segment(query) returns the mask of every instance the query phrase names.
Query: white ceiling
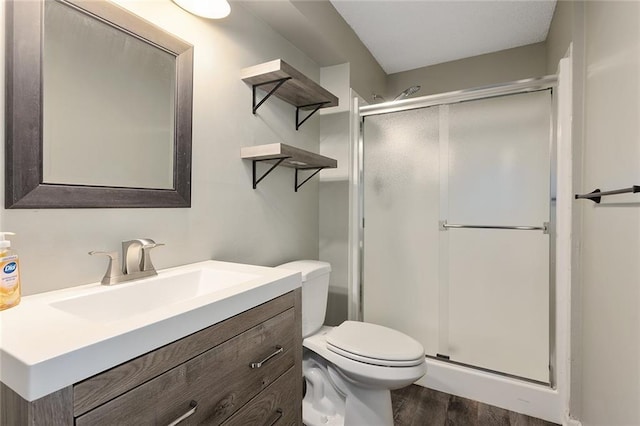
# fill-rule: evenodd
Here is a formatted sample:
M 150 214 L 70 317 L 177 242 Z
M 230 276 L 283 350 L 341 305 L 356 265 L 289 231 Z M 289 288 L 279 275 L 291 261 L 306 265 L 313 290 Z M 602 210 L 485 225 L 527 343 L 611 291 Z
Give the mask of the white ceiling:
M 418 1 L 396 0 L 330 0 L 335 8 L 352 28 L 387 74 L 399 72 L 543 41 L 546 39 L 555 7 L 556 0 L 512 0 L 488 1 L 426 0 Z

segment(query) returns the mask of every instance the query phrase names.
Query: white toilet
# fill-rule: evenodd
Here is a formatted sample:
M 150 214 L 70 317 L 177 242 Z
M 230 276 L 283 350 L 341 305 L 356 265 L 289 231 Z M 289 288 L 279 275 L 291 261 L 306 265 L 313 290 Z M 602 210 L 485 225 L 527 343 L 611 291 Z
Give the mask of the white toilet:
M 325 315 L 331 265 L 325 262 L 308 260 L 289 262 L 279 267 L 302 272 L 302 326 L 304 353 L 303 358 L 303 372 L 306 384 L 306 392 L 303 402 L 303 423 L 308 426 L 342 425 L 349 426 L 393 426 L 390 390 L 407 386 L 426 374 L 425 352 L 421 344 L 407 335 L 386 327 L 362 322 L 347 321 L 336 327 L 323 326 Z

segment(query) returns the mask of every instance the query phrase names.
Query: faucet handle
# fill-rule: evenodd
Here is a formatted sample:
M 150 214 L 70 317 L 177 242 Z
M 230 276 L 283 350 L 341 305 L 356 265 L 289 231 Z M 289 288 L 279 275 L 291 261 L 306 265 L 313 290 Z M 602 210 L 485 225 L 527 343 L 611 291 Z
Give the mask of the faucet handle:
M 155 267 L 152 263 L 150 256 L 150 250 L 156 247 L 163 246 L 166 244 L 162 243 L 156 243 L 151 240 L 147 240 L 150 242 L 141 246 L 142 253 L 142 257 L 140 265 L 140 271 L 155 271 Z
M 105 285 L 109 285 L 113 283 L 113 278 L 117 277 L 122 275 L 119 265 L 118 256 L 117 252 L 91 251 L 87 254 L 92 255 L 103 255 L 109 257 L 109 263 L 105 274 L 101 282 L 101 283 Z
M 149 249 L 166 245 L 163 243 L 158 243 L 153 242 L 145 244 L 142 247 L 142 249 Z
M 122 248 L 123 260 L 122 271 L 124 275 L 127 275 L 141 271 L 142 259 L 141 247 L 145 244 L 153 241 L 145 239 L 134 239 L 132 240 L 122 241 Z

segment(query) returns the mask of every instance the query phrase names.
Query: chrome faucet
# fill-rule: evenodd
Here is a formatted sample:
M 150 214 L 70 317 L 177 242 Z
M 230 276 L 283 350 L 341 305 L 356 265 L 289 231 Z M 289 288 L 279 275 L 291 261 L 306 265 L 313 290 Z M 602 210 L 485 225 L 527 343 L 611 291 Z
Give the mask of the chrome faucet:
M 151 261 L 150 254 L 150 250 L 156 247 L 165 245 L 161 243 L 155 243 L 152 239 L 145 238 L 143 239 L 136 239 L 122 242 L 122 252 L 124 261 L 121 270 L 119 263 L 117 252 L 90 251 L 89 255 L 104 255 L 109 257 L 109 262 L 107 270 L 101 282 L 104 285 L 111 285 L 151 276 L 157 275 L 155 268 Z

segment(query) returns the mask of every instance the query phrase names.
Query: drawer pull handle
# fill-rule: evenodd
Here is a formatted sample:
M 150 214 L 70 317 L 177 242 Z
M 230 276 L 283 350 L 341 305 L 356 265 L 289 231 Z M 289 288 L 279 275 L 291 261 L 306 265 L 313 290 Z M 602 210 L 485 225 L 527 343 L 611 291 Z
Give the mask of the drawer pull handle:
M 170 423 L 169 424 L 168 426 L 175 426 L 181 422 L 195 413 L 197 409 L 197 405 L 198 405 L 196 401 L 192 400 L 190 403 L 190 409 L 179 417 Z
M 276 351 L 271 354 L 265 358 L 265 359 L 259 362 L 254 362 L 249 365 L 253 369 L 262 367 L 264 364 L 272 358 L 279 354 L 283 352 L 285 350 L 280 346 L 276 346 Z
M 276 411 L 276 417 L 266 426 L 272 426 L 274 425 L 282 418 L 283 414 L 283 410 L 279 408 Z

